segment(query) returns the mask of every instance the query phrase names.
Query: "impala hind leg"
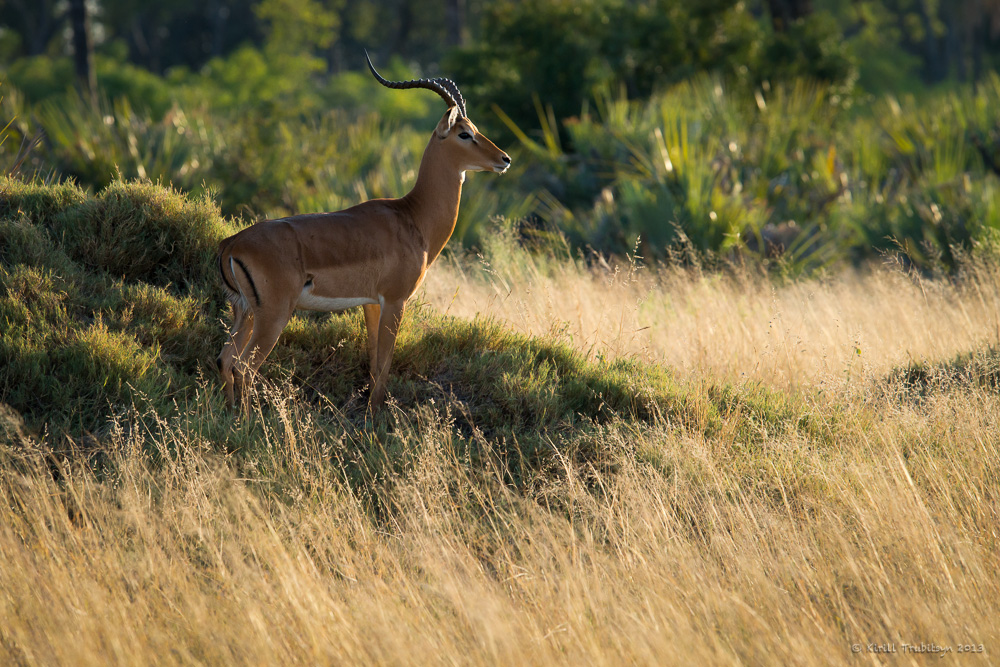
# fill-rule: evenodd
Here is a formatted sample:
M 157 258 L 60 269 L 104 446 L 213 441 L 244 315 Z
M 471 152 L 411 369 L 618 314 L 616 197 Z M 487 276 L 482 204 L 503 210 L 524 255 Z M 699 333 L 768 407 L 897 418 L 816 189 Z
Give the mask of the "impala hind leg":
M 277 313 L 271 312 L 258 312 L 253 315 L 254 322 L 251 335 L 244 348 L 237 354 L 233 374 L 236 386 L 241 389 L 245 386 L 246 378 L 256 373 L 272 350 L 292 314 L 292 308 L 290 307 Z M 236 399 L 242 403 L 242 396 L 237 395 Z
M 380 311 L 381 309 L 379 304 L 366 304 L 363 306 L 364 312 L 365 324 L 367 332 L 367 341 L 369 354 L 370 368 L 370 381 L 369 386 L 373 388 L 377 374 L 379 329 Z
M 377 364 L 378 368 L 370 398 L 370 406 L 377 407 L 384 403 L 386 385 L 391 364 L 396 339 L 403 315 L 406 302 L 401 301 L 393 303 L 387 302 L 383 304 L 380 310 L 378 338 L 377 342 L 378 354 Z
M 236 394 L 240 392 L 241 387 L 237 385 L 233 367 L 236 358 L 246 346 L 250 337 L 253 327 L 253 314 L 248 308 L 244 308 L 237 304 L 233 304 L 233 323 L 227 340 L 216 362 L 222 379 L 224 383 L 227 406 L 231 408 L 235 405 Z

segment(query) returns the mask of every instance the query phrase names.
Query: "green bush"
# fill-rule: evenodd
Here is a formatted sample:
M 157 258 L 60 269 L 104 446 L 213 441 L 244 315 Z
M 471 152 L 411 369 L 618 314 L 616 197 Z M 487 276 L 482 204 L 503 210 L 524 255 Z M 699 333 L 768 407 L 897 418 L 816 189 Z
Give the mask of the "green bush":
M 51 58 L 47 56 L 32 56 L 19 59 L 6 68 L 4 75 L 5 81 L 22 92 L 31 102 L 38 102 L 51 98 L 64 95 L 73 88 L 75 78 L 72 61 L 67 57 Z
M 222 334 L 206 326 L 205 311 L 218 313 L 222 302 L 214 286 L 213 259 L 217 240 L 234 229 L 222 221 L 211 201 L 190 201 L 173 191 L 146 183 L 115 183 L 94 198 L 70 183 L 53 185 L 4 178 L 0 180 L 0 321 L 5 325 L 0 341 L 0 366 L 4 367 L 0 401 L 10 404 L 34 426 L 45 424 L 54 429 L 78 434 L 103 428 L 110 410 L 141 395 L 163 399 L 179 388 L 178 372 L 195 372 L 191 364 L 164 364 L 164 353 L 187 357 L 195 349 L 203 360 Z M 122 284 L 121 277 L 138 283 L 134 288 Z
M 619 254 L 631 251 L 641 238 L 640 253 L 647 258 L 674 257 L 680 249 L 718 255 L 749 248 L 764 255 L 779 254 L 781 270 L 811 271 L 836 262 L 859 261 L 902 248 L 911 262 L 925 269 L 955 270 L 958 256 L 978 245 L 990 229 L 999 229 L 995 166 L 999 143 L 995 120 L 986 111 L 1000 103 L 1000 78 L 971 90 L 939 94 L 927 99 L 884 99 L 867 108 L 845 108 L 829 86 L 804 81 L 762 89 L 752 96 L 728 87 L 718 78 L 706 77 L 671 88 L 643 103 L 632 102 L 623 94 L 601 93 L 595 109 L 562 124 L 573 150 L 564 148 L 551 115 L 541 114 L 541 142 L 534 139 L 508 117 L 506 121 L 519 138 L 523 152 L 514 165 L 525 163 L 520 180 L 538 188 L 533 212 L 569 235 L 574 244 Z
M 95 59 L 95 68 L 101 94 L 111 100 L 128 100 L 133 105 L 150 112 L 154 118 L 162 118 L 174 104 L 176 93 L 167 80 L 121 59 L 97 55 Z
M 0 219 L 26 215 L 29 222 L 50 226 L 53 222 L 56 215 L 67 209 L 85 202 L 87 197 L 85 191 L 71 181 L 52 184 L 46 184 L 36 181 L 27 182 L 13 178 L 0 178 Z

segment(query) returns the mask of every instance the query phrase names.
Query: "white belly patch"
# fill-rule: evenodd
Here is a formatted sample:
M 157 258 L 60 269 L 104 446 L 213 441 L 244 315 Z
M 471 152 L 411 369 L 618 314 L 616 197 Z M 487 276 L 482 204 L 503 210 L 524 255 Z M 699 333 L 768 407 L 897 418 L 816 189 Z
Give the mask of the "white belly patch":
M 309 288 L 304 288 L 301 293 L 296 305 L 298 309 L 328 312 L 337 311 L 341 311 L 353 307 L 361 305 L 378 303 L 374 299 L 363 297 L 335 298 L 318 296 L 310 292 Z

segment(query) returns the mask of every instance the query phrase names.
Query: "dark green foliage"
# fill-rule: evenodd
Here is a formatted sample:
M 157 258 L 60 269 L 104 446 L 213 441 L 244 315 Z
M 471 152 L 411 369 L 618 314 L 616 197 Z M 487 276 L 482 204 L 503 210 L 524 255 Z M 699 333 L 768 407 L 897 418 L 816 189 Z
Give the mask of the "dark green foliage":
M 751 250 L 783 272 L 798 274 L 902 250 L 910 262 L 925 270 L 955 271 L 961 256 L 984 242 L 1000 225 L 998 198 L 996 120 L 988 111 L 1000 104 L 1000 79 L 994 77 L 977 89 L 916 99 L 884 98 L 868 109 L 844 109 L 831 88 L 802 81 L 749 95 L 728 89 L 721 79 L 707 78 L 681 84 L 640 105 L 616 94 L 602 93 L 596 110 L 563 124 L 574 150 L 566 150 L 553 128 L 554 120 L 543 116 L 540 142 L 507 119 L 523 146 L 523 181 L 538 186 L 534 210 L 543 220 L 566 233 L 574 245 L 585 245 L 620 255 L 638 247 L 645 258 L 691 257 Z
M 769 11 L 782 3 L 652 0 L 547 0 L 535 3 L 505 1 L 469 6 L 469 40 L 440 62 L 405 61 L 393 47 L 370 45 L 378 65 L 391 79 L 443 74 L 458 80 L 481 129 L 515 157 L 508 176 L 474 175 L 467 183 L 455 239 L 467 245 L 482 245 L 492 216 L 527 220 L 526 229 L 544 227 L 567 236 L 574 248 L 616 255 L 637 249 L 648 259 L 753 257 L 788 275 L 814 272 L 836 263 L 859 262 L 900 250 L 920 269 L 955 271 L 961 257 L 1000 226 L 998 187 L 1000 79 L 979 63 L 975 85 L 902 96 L 852 92 L 856 67 L 868 72 L 867 80 L 915 81 L 917 26 L 931 11 L 950 18 L 948 3 L 887 7 L 881 2 L 798 4 L 804 15 L 776 21 Z M 0 139 L 0 161 L 13 166 L 22 142 L 44 135 L 20 170 L 50 180 L 73 178 L 85 188 L 102 191 L 115 180 L 149 180 L 215 199 L 223 215 L 252 219 L 343 208 L 367 198 L 401 196 L 412 186 L 423 147 L 443 107 L 431 91 L 398 92 L 381 87 L 363 70 L 323 72 L 328 65 L 362 67 L 362 43 L 390 24 L 404 29 L 396 42 L 430 46 L 434 55 L 446 52 L 442 29 L 414 16 L 376 17 L 378 3 L 249 2 L 248 17 L 220 19 L 211 57 L 202 53 L 203 66 L 155 75 L 129 62 L 138 56 L 120 41 L 103 43 L 96 58 L 100 88 L 96 101 L 73 91 L 68 58 L 38 55 L 17 60 L 6 70 L 0 120 L 13 119 Z M 83 238 L 67 239 L 69 256 L 113 264 L 128 281 L 160 261 L 163 248 L 153 243 L 143 266 L 121 266 L 132 249 L 122 244 L 117 257 L 96 257 Z M 130 29 L 142 34 L 156 24 L 170 33 L 188 9 L 158 7 L 136 19 Z M 232 44 L 222 26 L 228 22 L 252 29 L 251 43 Z M 125 7 L 105 7 L 105 28 L 123 31 Z M 96 227 L 80 226 L 80 234 L 114 234 L 121 223 L 109 218 Z M 274 37 L 305 24 L 311 37 L 294 43 Z M 173 269 L 153 280 L 178 280 Z M 342 50 L 357 46 L 356 61 Z M 107 201 L 93 204 L 115 214 Z
M 858 75 L 858 65 L 852 57 L 848 44 L 834 19 L 830 15 L 819 14 L 795 21 L 781 31 L 768 31 L 767 37 L 763 39 L 760 54 L 751 68 L 754 84 L 766 82 L 773 84 L 803 79 L 823 82 L 841 94 L 850 95 Z
M 73 64 L 69 57 L 51 58 L 44 56 L 34 56 L 21 59 L 15 62 L 6 70 L 4 80 L 22 91 L 29 99 L 37 101 L 63 94 L 72 89 L 73 81 Z
M 682 3 L 671 0 L 585 0 L 544 0 L 528 3 L 506 0 L 490 4 L 485 11 L 483 37 L 473 46 L 457 50 L 447 61 L 448 69 L 470 84 L 472 103 L 482 99 L 500 105 L 517 124 L 530 125 L 536 117 L 536 99 L 542 98 L 560 120 L 577 115 L 582 101 L 591 99 L 596 91 L 623 84 L 631 98 L 645 99 L 656 91 L 703 73 L 715 73 L 748 91 L 765 82 L 775 85 L 802 78 L 820 81 L 846 92 L 851 91 L 856 73 L 836 23 L 827 16 L 799 21 L 778 33 L 756 17 L 749 3 L 726 0 L 700 0 Z
M 98 57 L 95 65 L 102 92 L 108 99 L 128 99 L 161 117 L 171 106 L 172 96 L 169 83 L 165 79 L 121 59 L 112 57 Z M 6 72 L 4 80 L 19 90 L 33 103 L 57 100 L 62 101 L 73 88 L 74 80 L 73 64 L 69 57 L 50 58 L 43 56 L 36 56 L 15 61 Z

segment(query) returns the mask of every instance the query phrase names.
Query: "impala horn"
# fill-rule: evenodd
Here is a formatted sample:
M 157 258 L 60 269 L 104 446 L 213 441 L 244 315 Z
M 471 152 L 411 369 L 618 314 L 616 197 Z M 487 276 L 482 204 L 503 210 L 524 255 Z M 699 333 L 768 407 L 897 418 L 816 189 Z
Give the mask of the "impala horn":
M 463 118 L 467 117 L 464 99 L 456 84 L 448 78 L 440 77 L 429 79 L 422 79 L 406 81 L 390 81 L 381 76 L 375 68 L 366 50 L 365 52 L 368 65 L 375 79 L 384 86 L 393 89 L 401 89 L 422 88 L 434 91 L 444 99 L 449 107 L 456 106 Z

